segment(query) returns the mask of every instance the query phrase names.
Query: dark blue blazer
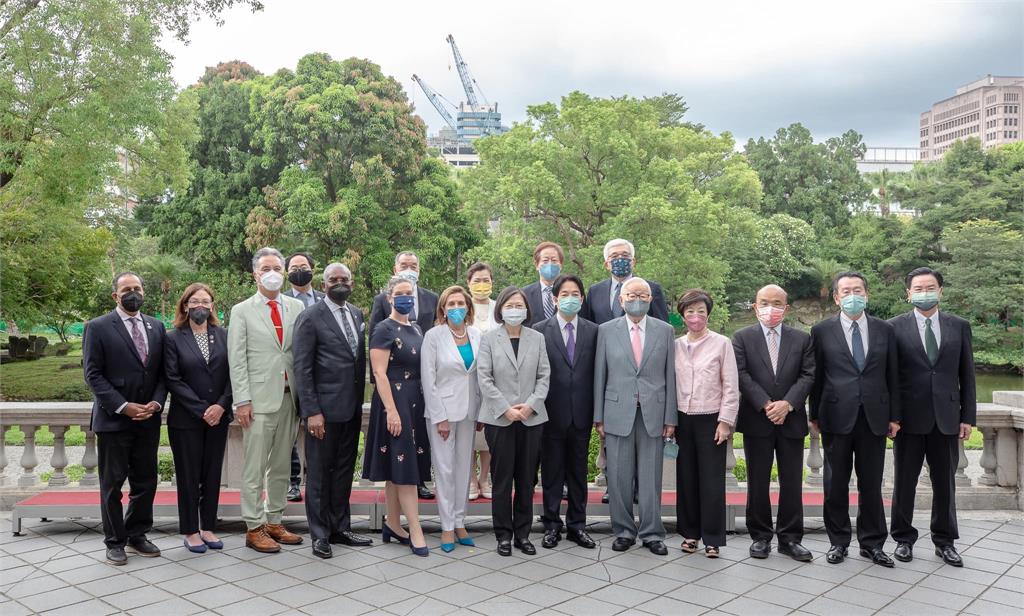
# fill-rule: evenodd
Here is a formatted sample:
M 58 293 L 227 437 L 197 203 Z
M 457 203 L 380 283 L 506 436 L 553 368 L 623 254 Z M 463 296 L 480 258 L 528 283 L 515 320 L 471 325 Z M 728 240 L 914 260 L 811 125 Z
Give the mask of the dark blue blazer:
M 167 426 L 181 429 L 202 429 L 210 427 L 202 418 L 205 411 L 215 403 L 226 409 L 218 425 L 230 423 L 232 419 L 232 390 L 229 371 L 227 347 L 227 333 L 224 328 L 209 325 L 207 334 L 211 360 L 207 363 L 200 350 L 190 326 L 186 325 L 167 332 L 164 356 L 164 366 L 166 386 L 171 395 L 170 406 L 168 410 Z
M 84 379 L 94 395 L 90 429 L 95 432 L 114 432 L 161 423 L 160 411 L 144 422 L 137 422 L 124 415 L 115 412 L 126 401 L 145 405 L 154 400 L 163 407 L 167 394 L 164 381 L 163 352 L 165 328 L 162 322 L 150 316 L 142 315 L 144 332 L 148 341 L 148 362 L 143 363 L 126 328 L 116 310 L 86 323 L 83 334 L 83 357 Z
M 616 318 L 611 312 L 610 297 L 612 290 L 610 278 L 606 278 L 600 282 L 591 285 L 587 293 L 587 300 L 584 304 L 579 316 L 599 325 Z M 657 282 L 647 280 L 651 287 L 652 299 L 648 315 L 668 323 L 668 309 L 662 288 Z
M 562 338 L 557 315 L 533 325 L 534 329 L 543 333 L 551 371 L 549 388 L 545 403 L 549 418 L 544 428 L 544 436 L 562 438 L 572 432 L 589 435 L 593 424 L 594 402 L 593 385 L 598 329 L 596 324 L 578 317 L 576 321 L 576 344 L 573 361 L 570 365 L 565 345 Z

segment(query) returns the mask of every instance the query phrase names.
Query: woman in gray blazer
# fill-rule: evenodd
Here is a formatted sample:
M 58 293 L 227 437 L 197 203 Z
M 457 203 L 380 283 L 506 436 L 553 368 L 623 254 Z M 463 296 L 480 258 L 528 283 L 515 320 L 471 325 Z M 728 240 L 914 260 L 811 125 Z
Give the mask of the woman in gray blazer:
M 421 380 L 426 408 L 427 431 L 431 446 L 431 453 L 439 515 L 442 527 L 441 548 L 444 552 L 453 552 L 456 542 L 469 547 L 475 544 L 466 531 L 464 520 L 468 498 L 475 430 L 480 403 L 476 357 L 479 353 L 481 334 L 474 326 L 474 309 L 471 295 L 460 286 L 452 286 L 443 291 L 439 298 L 434 327 L 425 334 L 421 351 Z
M 485 334 L 481 344 L 477 373 L 482 399 L 479 421 L 485 424 L 485 434 L 491 454 L 491 471 L 493 486 L 492 517 L 500 556 L 511 556 L 512 543 L 526 555 L 537 554 L 528 537 L 532 521 L 533 497 L 538 470 L 543 425 L 548 419 L 544 403 L 549 388 L 550 370 L 543 334 L 523 325 L 529 318 L 529 308 L 524 294 L 517 287 L 507 287 L 497 298 L 494 319 L 502 326 Z M 515 503 L 511 502 L 513 483 L 515 488 Z

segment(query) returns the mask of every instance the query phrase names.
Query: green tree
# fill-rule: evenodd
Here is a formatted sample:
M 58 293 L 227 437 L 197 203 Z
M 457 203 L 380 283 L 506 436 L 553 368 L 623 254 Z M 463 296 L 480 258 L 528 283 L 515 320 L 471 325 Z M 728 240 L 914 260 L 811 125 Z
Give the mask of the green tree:
M 149 292 L 153 293 L 155 287 L 159 289 L 160 305 L 160 316 L 166 321 L 174 315 L 168 313 L 167 307 L 168 301 L 173 302 L 172 292 L 186 285 L 182 284 L 184 278 L 192 272 L 191 266 L 177 255 L 163 254 L 146 256 L 135 266 L 149 288 Z M 172 314 L 174 304 L 172 302 Z

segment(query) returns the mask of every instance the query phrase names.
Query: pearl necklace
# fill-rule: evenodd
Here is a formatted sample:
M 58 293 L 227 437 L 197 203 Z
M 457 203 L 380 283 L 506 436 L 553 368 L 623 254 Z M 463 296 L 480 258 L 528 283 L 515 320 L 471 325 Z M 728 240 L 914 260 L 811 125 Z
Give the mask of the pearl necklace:
M 456 340 L 462 340 L 468 338 L 468 331 L 466 331 L 461 335 L 451 328 L 449 324 L 448 328 L 451 333 Z

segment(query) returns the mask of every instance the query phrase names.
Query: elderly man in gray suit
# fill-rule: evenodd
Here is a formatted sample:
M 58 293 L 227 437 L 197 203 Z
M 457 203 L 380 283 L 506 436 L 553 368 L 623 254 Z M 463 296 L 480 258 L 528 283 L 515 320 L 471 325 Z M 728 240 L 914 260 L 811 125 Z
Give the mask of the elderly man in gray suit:
M 634 544 L 638 535 L 644 546 L 656 555 L 666 555 L 665 531 L 661 516 L 662 464 L 664 441 L 673 435 L 676 423 L 676 394 L 674 368 L 674 329 L 667 323 L 647 316 L 652 297 L 651 286 L 642 278 L 632 278 L 623 285 L 619 299 L 626 315 L 599 325 L 594 379 L 595 427 L 605 439 L 608 459 L 609 500 L 615 551 L 625 551 Z M 639 531 L 633 515 L 632 502 L 634 476 L 636 476 L 640 524 Z

